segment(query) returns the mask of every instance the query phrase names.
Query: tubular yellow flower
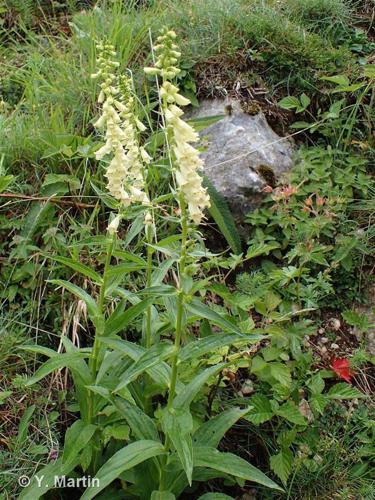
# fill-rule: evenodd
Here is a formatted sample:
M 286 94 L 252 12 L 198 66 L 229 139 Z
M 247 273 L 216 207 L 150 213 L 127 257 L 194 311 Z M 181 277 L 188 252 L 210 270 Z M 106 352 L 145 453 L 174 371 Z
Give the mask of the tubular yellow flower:
M 148 198 L 144 190 L 144 165 L 150 162 L 150 158 L 138 142 L 138 131 L 145 131 L 145 126 L 134 116 L 134 99 L 132 95 L 131 78 L 123 76 L 117 77 L 113 70 L 118 66 L 117 62 L 110 60 L 115 54 L 113 46 L 101 43 L 97 47 L 99 54 L 97 61 L 99 69 L 92 77 L 101 79 L 101 90 L 97 102 L 102 105 L 102 114 L 93 126 L 100 130 L 104 130 L 106 142 L 95 154 L 97 159 L 100 160 L 109 155 L 113 155 L 106 170 L 107 187 L 112 196 L 121 202 L 124 206 L 128 206 L 132 203 L 148 203 Z
M 165 31 L 157 39 L 157 43 L 154 47 L 158 57 L 154 68 L 145 68 L 146 74 L 158 74 L 164 79 L 160 89 L 160 96 L 162 100 L 163 112 L 177 168 L 175 174 L 176 181 L 179 189 L 182 193 L 188 206 L 188 212 L 191 219 L 197 224 L 202 220 L 204 210 L 210 206 L 209 196 L 202 184 L 202 178 L 199 172 L 204 166 L 198 152 L 190 143 L 197 141 L 199 137 L 192 127 L 181 118 L 184 113 L 180 107 L 188 105 L 190 101 L 179 93 L 179 88 L 170 81 L 175 78 L 180 71 L 176 66 L 181 54 L 174 42 L 176 35 L 173 31 Z

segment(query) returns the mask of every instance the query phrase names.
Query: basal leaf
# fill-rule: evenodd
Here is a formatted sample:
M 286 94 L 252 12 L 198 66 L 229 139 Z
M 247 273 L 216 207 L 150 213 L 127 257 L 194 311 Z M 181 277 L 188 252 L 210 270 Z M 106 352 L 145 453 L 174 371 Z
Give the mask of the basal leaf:
M 194 467 L 206 467 L 211 468 L 226 474 L 246 480 L 255 482 L 276 490 L 283 491 L 275 482 L 270 479 L 262 472 L 243 459 L 233 454 L 220 452 L 212 447 L 196 446 L 193 451 L 194 461 Z
M 85 491 L 81 497 L 81 500 L 90 500 L 103 490 L 116 479 L 125 471 L 130 469 L 143 462 L 151 458 L 166 453 L 162 443 L 149 440 L 143 440 L 141 441 L 137 441 L 128 445 L 117 452 L 101 467 L 95 476 L 99 483 L 98 487 L 92 479 L 90 486 Z

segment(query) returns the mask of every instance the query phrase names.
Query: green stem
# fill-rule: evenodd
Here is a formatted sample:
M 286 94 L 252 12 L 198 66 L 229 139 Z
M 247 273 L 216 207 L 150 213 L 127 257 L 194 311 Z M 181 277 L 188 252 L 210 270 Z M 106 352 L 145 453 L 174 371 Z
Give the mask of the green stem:
M 146 349 L 150 348 L 152 344 L 152 333 L 151 329 L 152 321 L 152 309 L 151 305 L 147 308 L 146 325 Z M 146 281 L 146 286 L 147 288 L 151 287 L 152 281 L 151 282 L 152 272 L 152 260 L 153 250 L 149 245 L 147 248 L 147 258 Z
M 174 354 L 172 358 L 172 369 L 167 408 L 171 408 L 174 400 L 177 377 L 177 371 L 178 359 L 180 350 L 183 325 L 184 299 L 184 293 L 182 287 L 182 281 L 185 271 L 187 252 L 187 239 L 188 233 L 187 216 L 185 202 L 182 194 L 180 194 L 179 205 L 180 203 L 181 217 L 181 226 L 182 230 L 181 237 L 181 256 L 179 264 L 179 289 L 177 305 L 177 310 L 176 327 L 174 347 L 175 347 Z
M 95 336 L 92 355 L 91 360 L 91 370 L 94 378 L 97 373 L 97 368 L 100 346 L 100 338 L 104 332 L 104 309 L 105 293 L 107 285 L 108 279 L 108 269 L 109 269 L 114 246 L 116 235 L 113 235 L 108 243 L 105 264 L 103 274 L 103 280 L 100 289 L 98 305 L 99 313 L 99 322 L 96 328 Z

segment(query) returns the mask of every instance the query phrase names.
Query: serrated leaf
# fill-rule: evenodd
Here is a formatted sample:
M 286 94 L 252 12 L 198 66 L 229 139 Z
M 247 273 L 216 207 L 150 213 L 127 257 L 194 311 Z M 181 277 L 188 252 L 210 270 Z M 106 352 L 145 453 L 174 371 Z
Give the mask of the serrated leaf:
M 271 419 L 274 414 L 271 407 L 269 400 L 265 395 L 261 394 L 256 394 L 250 398 L 249 402 L 252 408 L 251 408 L 250 412 L 246 415 L 245 419 L 253 423 L 254 424 L 258 425 Z
M 320 373 L 317 373 L 312 377 L 308 383 L 308 386 L 311 391 L 312 395 L 321 394 L 324 389 L 325 385 L 325 383 Z
M 306 425 L 307 423 L 306 419 L 302 415 L 299 410 L 299 409 L 295 403 L 291 401 L 287 401 L 286 403 L 281 406 L 276 410 L 276 414 L 284 418 L 290 422 L 297 425 Z
M 260 243 L 255 245 L 251 245 L 248 249 L 246 256 L 246 259 L 251 259 L 257 257 L 261 255 L 268 255 L 271 251 L 280 247 L 280 243 L 272 243 L 270 244 Z
M 366 398 L 366 395 L 361 392 L 357 389 L 349 384 L 344 382 L 333 385 L 330 389 L 327 394 L 324 395 L 328 398 L 336 400 L 349 399 Z
M 277 475 L 285 485 L 292 470 L 293 463 L 294 459 L 293 454 L 289 449 L 282 450 L 276 455 L 270 457 L 270 462 L 271 468 L 276 475 Z
M 269 366 L 271 376 L 279 383 L 283 386 L 286 387 L 290 387 L 291 383 L 291 376 L 290 369 L 285 365 L 281 363 L 270 363 Z
M 300 107 L 300 103 L 299 99 L 293 96 L 287 96 L 279 101 L 278 103 L 281 108 L 290 110 L 291 109 L 297 109 Z

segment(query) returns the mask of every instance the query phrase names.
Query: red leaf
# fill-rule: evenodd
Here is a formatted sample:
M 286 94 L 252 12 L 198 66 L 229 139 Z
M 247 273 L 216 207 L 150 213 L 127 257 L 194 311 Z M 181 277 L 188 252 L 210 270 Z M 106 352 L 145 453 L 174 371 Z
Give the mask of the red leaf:
M 351 383 L 351 378 L 353 374 L 353 373 L 350 368 L 350 365 L 348 359 L 334 359 L 332 363 L 331 367 L 336 374 L 342 379 L 348 382 L 349 383 Z

